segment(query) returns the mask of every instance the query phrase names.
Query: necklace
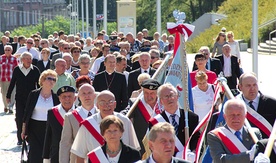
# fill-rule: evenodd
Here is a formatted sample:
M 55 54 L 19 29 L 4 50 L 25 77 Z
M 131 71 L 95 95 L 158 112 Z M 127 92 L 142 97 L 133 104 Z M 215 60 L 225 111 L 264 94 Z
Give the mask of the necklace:
M 109 84 L 108 85 L 108 80 L 106 75 L 107 71 L 105 74 L 105 76 L 107 88 L 108 91 L 112 83 L 115 76 L 115 73 L 113 71 L 112 78 Z
M 78 61 L 74 62 L 76 61 L 72 60 L 73 65 L 78 65 Z
M 106 149 L 107 153 L 112 154 L 110 155 L 116 154 L 120 152 L 122 146 L 120 142 L 120 145 L 118 149 L 119 150 L 113 151 L 111 151 L 108 147 L 108 145 L 106 145 Z

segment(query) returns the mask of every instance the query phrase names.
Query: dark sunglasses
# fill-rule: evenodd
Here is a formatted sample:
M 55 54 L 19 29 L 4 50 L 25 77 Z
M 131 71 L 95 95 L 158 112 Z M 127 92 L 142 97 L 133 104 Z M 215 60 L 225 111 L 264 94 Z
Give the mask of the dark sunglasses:
M 66 50 L 71 48 L 67 47 L 69 48 L 65 47 L 64 49 L 66 49 Z
M 56 78 L 48 77 L 46 77 L 46 80 L 52 81 L 56 82 Z
M 154 59 L 158 57 L 151 56 L 151 59 Z
M 31 42 L 27 42 L 27 44 L 34 44 Z

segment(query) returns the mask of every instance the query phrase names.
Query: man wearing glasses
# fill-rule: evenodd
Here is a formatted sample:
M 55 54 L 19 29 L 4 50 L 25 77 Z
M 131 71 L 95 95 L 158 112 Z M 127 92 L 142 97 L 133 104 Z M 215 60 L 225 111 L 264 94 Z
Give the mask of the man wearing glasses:
M 183 148 L 185 144 L 185 119 L 184 110 L 180 108 L 179 109 L 178 100 L 178 94 L 177 90 L 172 84 L 168 83 L 166 83 L 159 87 L 157 91 L 158 98 L 160 99 L 160 102 L 163 106 L 164 111 L 161 114 L 154 117 L 149 120 L 149 128 L 160 122 L 164 122 L 165 121 L 173 125 L 175 130 L 176 139 L 176 146 L 178 150 L 179 151 L 183 150 Z M 188 119 L 189 135 L 190 137 L 192 133 L 198 124 L 199 118 L 196 114 L 190 111 L 188 111 Z M 199 136 L 199 133 L 195 133 L 190 142 L 190 147 L 191 151 L 195 150 Z
M 0 83 L 1 87 L 2 99 L 4 106 L 4 111 L 5 113 L 9 111 L 9 113 L 13 113 L 12 108 L 12 107 L 9 107 L 8 109 L 8 105 L 11 106 L 15 103 L 15 90 L 12 91 L 11 100 L 10 105 L 6 102 L 6 98 L 5 97 L 7 93 L 8 87 L 9 87 L 12 76 L 12 73 L 14 69 L 18 64 L 16 57 L 12 56 L 12 53 L 13 49 L 11 45 L 5 45 L 4 47 L 4 51 L 5 51 L 4 55 L 1 55 L 0 60 L 0 68 L 1 72 L 0 75 L 1 81 Z
M 27 43 L 26 46 L 21 47 L 16 51 L 15 56 L 18 56 L 19 57 L 22 53 L 27 52 L 31 53 L 32 55 L 33 60 L 32 63 L 34 65 L 36 65 L 37 61 L 41 59 L 41 57 L 39 51 L 37 51 L 37 50 L 34 46 L 33 48 L 34 40 L 32 38 L 28 38 L 26 42 Z
M 72 144 L 71 152 L 76 155 L 77 155 L 77 161 L 78 163 L 83 162 L 87 156 L 88 153 L 97 147 L 101 145 L 104 142 L 99 142 L 95 135 L 100 135 L 100 127 L 99 125 L 102 119 L 109 115 L 114 115 L 121 119 L 123 121 L 124 125 L 124 132 L 122 136 L 122 140 L 125 144 L 129 145 L 138 150 L 140 149 L 139 143 L 136 136 L 134 128 L 131 122 L 127 117 L 122 114 L 113 111 L 115 110 L 116 104 L 115 97 L 113 93 L 107 90 L 103 90 L 105 91 L 100 92 L 98 96 L 97 97 L 97 102 L 96 104 L 99 111 L 99 112 L 91 116 L 82 122 L 74 141 L 73 146 Z M 92 126 L 96 132 L 93 132 L 91 129 Z
M 62 58 L 64 53 L 70 53 L 70 49 L 71 49 L 68 42 L 64 41 L 63 41 L 59 43 L 59 53 L 53 54 L 51 63 L 50 67 L 53 71 L 55 68 L 55 62 L 58 58 Z

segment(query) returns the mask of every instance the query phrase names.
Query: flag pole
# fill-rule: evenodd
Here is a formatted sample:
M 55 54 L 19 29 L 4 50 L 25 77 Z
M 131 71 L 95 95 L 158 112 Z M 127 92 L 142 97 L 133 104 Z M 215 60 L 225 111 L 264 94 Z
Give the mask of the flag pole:
M 275 120 L 271 134 L 268 140 L 267 146 L 266 146 L 264 154 L 265 155 L 268 157 L 270 157 L 273 146 L 276 138 L 276 120 Z
M 227 82 L 226 78 L 223 77 L 221 73 L 218 78 L 219 82 L 225 90 L 226 96 L 227 94 L 228 99 L 235 99 L 235 98 L 227 84 Z M 248 120 L 246 119 L 245 118 L 245 122 L 244 122 L 246 127 L 248 128 L 249 133 L 251 136 L 255 144 L 256 143 L 258 142 L 258 139 L 256 135 L 252 129 L 252 128 Z

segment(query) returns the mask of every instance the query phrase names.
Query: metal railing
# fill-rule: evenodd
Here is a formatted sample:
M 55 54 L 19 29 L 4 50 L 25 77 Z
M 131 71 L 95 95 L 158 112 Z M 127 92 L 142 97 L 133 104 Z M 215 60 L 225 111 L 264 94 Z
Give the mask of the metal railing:
M 271 34 L 272 34 L 276 32 L 276 30 L 274 30 L 270 32 L 269 35 L 269 55 L 271 55 L 271 43 L 272 45 Z

